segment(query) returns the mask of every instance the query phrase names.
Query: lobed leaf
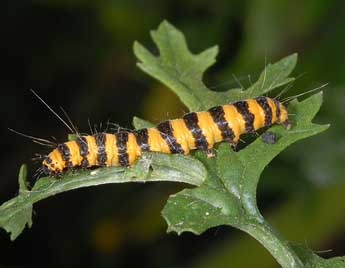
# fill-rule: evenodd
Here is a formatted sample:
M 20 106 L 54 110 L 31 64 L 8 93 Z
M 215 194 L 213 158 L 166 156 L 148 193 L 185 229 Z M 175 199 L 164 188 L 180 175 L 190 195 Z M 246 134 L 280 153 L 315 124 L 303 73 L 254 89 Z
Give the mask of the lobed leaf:
M 246 90 L 241 88 L 231 89 L 225 92 L 217 92 L 209 90 L 202 81 L 204 72 L 215 63 L 215 58 L 218 53 L 218 49 L 216 46 L 208 49 L 198 54 L 191 53 L 187 45 L 184 35 L 177 29 L 167 21 L 163 21 L 156 31 L 151 31 L 152 38 L 159 50 L 159 56 L 154 55 L 138 42 L 134 42 L 134 52 L 138 60 L 138 67 L 167 86 L 180 97 L 181 101 L 192 111 L 206 110 L 210 107 L 242 99 L 250 98 L 264 94 L 276 88 L 287 84 L 295 80 L 289 76 L 295 67 L 297 60 L 297 54 L 290 55 L 273 64 L 268 64 L 260 75 L 259 80 Z
M 5 229 L 8 233 L 12 233 L 10 237 L 12 241 L 16 239 L 23 230 L 26 225 L 30 228 L 32 225 L 32 203 L 24 201 L 27 196 L 27 186 L 26 177 L 27 173 L 26 166 L 22 165 L 20 169 L 18 181 L 19 181 L 19 195 L 16 199 L 12 199 L 2 204 L 0 208 L 0 226 Z
M 250 87 L 246 90 L 247 94 L 246 98 L 250 98 L 262 95 L 276 88 L 287 84 L 295 80 L 293 77 L 287 77 L 291 74 L 295 67 L 297 62 L 297 54 L 295 53 L 284 58 L 273 64 L 268 64 L 263 71 L 260 76 L 257 82 L 256 82 Z
M 138 42 L 134 42 L 134 52 L 139 61 L 137 64 L 140 69 L 157 79 L 166 85 L 179 96 L 181 100 L 190 110 L 195 111 L 204 110 L 224 101 L 217 93 L 207 89 L 202 80 L 203 74 L 211 65 L 215 63 L 215 58 L 218 52 L 218 47 L 214 46 L 198 54 L 192 54 L 189 50 L 185 39 L 182 33 L 169 23 L 167 21 L 163 21 L 156 31 L 151 31 L 151 35 L 159 50 L 160 56 L 155 56 L 142 45 Z
M 263 95 L 277 88 L 285 85 L 294 81 L 294 78 L 289 76 L 295 67 L 298 58 L 296 53 L 284 58 L 273 64 L 268 64 L 265 68 L 260 75 L 259 79 L 255 83 L 245 90 L 241 88 L 239 89 L 231 89 L 227 91 L 218 93 L 223 99 L 223 103 L 219 103 L 224 105 L 224 100 L 227 100 L 227 102 L 241 100 L 258 96 Z
M 302 102 L 294 101 L 289 107 L 289 111 L 297 115 L 292 121 L 294 127 L 290 130 L 286 130 L 280 126 L 271 127 L 270 131 L 277 135 L 279 141 L 275 144 L 267 144 L 258 139 L 238 152 L 232 152 L 227 144 L 221 144 L 218 149 L 216 159 L 207 159 L 199 154 L 194 154 L 205 166 L 209 173 L 204 184 L 198 188 L 184 190 L 170 197 L 162 212 L 163 216 L 168 224 L 168 231 L 174 231 L 178 233 L 188 231 L 199 234 L 211 227 L 226 224 L 234 226 L 248 233 L 256 238 L 271 252 L 281 265 L 288 267 L 302 267 L 302 263 L 288 244 L 267 224 L 257 208 L 256 199 L 256 190 L 260 175 L 270 161 L 289 145 L 299 140 L 316 134 L 327 129 L 328 125 L 317 125 L 310 122 L 321 106 L 323 96 L 319 93 Z M 203 84 L 202 79 L 203 72 L 213 63 L 217 50 L 213 48 L 196 55 L 190 52 L 183 34 L 165 20 L 151 35 L 159 50 L 159 56 L 155 56 L 140 44 L 135 42 L 134 51 L 139 61 L 138 67 L 166 85 L 179 96 L 182 102 L 192 111 L 205 110 L 212 106 L 236 100 L 255 97 L 267 93 L 276 88 L 291 82 L 295 79 L 289 76 L 297 63 L 297 54 L 290 55 L 273 64 L 268 64 L 257 81 L 248 89 L 234 89 L 223 92 L 215 92 L 210 90 Z

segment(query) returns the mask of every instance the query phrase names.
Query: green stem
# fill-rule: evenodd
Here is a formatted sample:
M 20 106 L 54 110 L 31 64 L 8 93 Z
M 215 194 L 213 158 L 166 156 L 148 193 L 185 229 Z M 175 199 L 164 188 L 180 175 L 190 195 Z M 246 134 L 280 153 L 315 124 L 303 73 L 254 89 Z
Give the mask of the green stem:
M 252 224 L 246 224 L 241 226 L 240 229 L 246 232 L 253 237 L 263 245 L 277 261 L 283 268 L 303 268 L 304 266 L 302 262 L 291 247 L 290 247 L 288 243 L 285 239 L 281 238 L 279 234 L 265 221 L 259 222 L 256 219 L 254 223 L 252 220 Z
M 49 177 L 40 178 L 35 184 L 31 190 L 28 189 L 26 183 L 26 168 L 24 164 L 21 168 L 19 178 L 19 184 L 20 186 L 19 195 L 4 203 L 0 207 L 0 227 L 9 229 L 12 221 L 19 221 L 16 217 L 24 211 L 27 211 L 28 207 L 41 200 L 57 194 L 79 188 L 113 183 L 163 181 L 182 182 L 197 186 L 201 185 L 206 176 L 206 171 L 203 165 L 198 161 L 189 157 L 188 158 L 176 155 L 172 155 L 153 153 L 149 153 L 141 157 L 131 168 L 115 167 L 102 168 L 91 171 L 82 171 L 75 173 L 64 174 L 62 179 L 56 179 Z

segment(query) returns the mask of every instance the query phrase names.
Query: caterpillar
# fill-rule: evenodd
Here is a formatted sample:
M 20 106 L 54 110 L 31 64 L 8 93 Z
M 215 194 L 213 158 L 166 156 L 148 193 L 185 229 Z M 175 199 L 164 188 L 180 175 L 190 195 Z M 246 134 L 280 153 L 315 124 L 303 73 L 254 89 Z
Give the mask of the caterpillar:
M 120 131 L 113 134 L 102 132 L 85 136 L 80 136 L 75 140 L 59 144 L 43 161 L 42 168 L 47 175 L 54 175 L 63 172 L 68 169 L 79 167 L 87 168 L 95 166 L 131 166 L 144 151 L 159 152 L 170 154 L 189 154 L 190 150 L 199 149 L 204 150 L 210 158 L 214 154 L 212 150 L 215 144 L 224 141 L 236 146 L 241 134 L 256 132 L 258 129 L 276 124 L 280 124 L 287 128 L 291 127 L 286 107 L 276 99 L 260 96 L 255 98 L 238 101 L 220 106 L 216 106 L 204 111 L 187 113 L 182 118 L 164 121 L 160 123 L 155 127 L 129 131 Z

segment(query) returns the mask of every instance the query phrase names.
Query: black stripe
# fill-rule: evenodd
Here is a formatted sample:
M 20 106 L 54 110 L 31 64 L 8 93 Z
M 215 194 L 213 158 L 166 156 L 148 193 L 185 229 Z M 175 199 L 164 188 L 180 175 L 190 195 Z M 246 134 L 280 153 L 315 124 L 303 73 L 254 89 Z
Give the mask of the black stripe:
M 88 145 L 87 141 L 85 137 L 78 137 L 76 140 L 77 146 L 78 144 L 80 156 L 84 157 L 83 158 L 87 156 L 88 154 Z
M 217 124 L 219 130 L 220 130 L 223 140 L 229 141 L 233 141 L 235 136 L 233 131 L 229 126 L 227 121 L 225 118 L 225 114 L 224 110 L 222 106 L 217 106 L 210 108 L 208 111 L 212 117 L 213 121 Z
M 84 168 L 88 167 L 89 165 L 89 163 L 87 159 L 88 153 L 89 155 L 88 149 L 88 145 L 87 141 L 85 137 L 78 137 L 76 140 L 77 146 L 78 144 L 80 156 L 82 156 L 81 166 Z
M 139 145 L 142 151 L 149 151 L 150 149 L 150 147 L 148 141 L 148 131 L 146 127 L 145 129 L 141 129 L 139 130 L 133 131 L 133 133 L 135 136 L 137 144 Z
M 48 164 L 52 164 L 52 160 L 48 155 L 45 159 L 47 163 Z
M 59 144 L 57 147 L 58 150 L 61 155 L 62 158 L 65 162 L 66 167 L 69 168 L 73 167 L 72 162 L 70 160 L 70 151 L 68 147 L 65 143 L 61 143 L 63 144 Z
M 122 131 L 124 132 L 119 132 L 115 134 L 116 138 L 116 142 L 118 158 L 118 161 L 121 166 L 129 166 L 129 157 L 127 151 L 128 132 Z
M 106 165 L 107 157 L 105 145 L 106 141 L 106 134 L 104 133 L 98 133 L 94 135 L 96 144 L 98 149 L 97 152 L 97 162 L 99 166 L 104 166 Z
M 89 161 L 86 159 L 82 159 L 81 163 L 81 167 L 85 168 L 89 167 Z
M 274 99 L 273 99 L 276 109 L 276 113 L 277 121 L 280 122 L 280 114 L 281 116 L 280 104 L 278 100 Z
M 188 113 L 183 116 L 183 119 L 187 128 L 189 129 L 192 134 L 195 141 L 195 147 L 199 149 L 206 149 L 208 148 L 208 144 L 207 140 L 198 124 L 198 118 L 197 113 L 193 112 L 189 113 Z
M 245 128 L 246 132 L 254 132 L 255 130 L 253 124 L 254 120 L 254 116 L 249 110 L 249 106 L 247 102 L 245 101 L 238 101 L 231 104 L 235 106 L 237 110 L 242 116 L 245 122 Z
M 260 106 L 263 110 L 265 115 L 265 126 L 270 126 L 272 123 L 272 110 L 268 103 L 267 98 L 263 96 L 260 96 L 255 98 L 256 101 Z
M 173 129 L 172 129 L 170 121 L 168 120 L 169 121 L 160 122 L 162 123 L 158 124 L 157 128 L 160 133 L 161 136 L 165 141 L 168 145 L 170 149 L 171 153 L 184 153 L 184 152 L 181 146 L 176 140 L 176 139 L 173 135 Z

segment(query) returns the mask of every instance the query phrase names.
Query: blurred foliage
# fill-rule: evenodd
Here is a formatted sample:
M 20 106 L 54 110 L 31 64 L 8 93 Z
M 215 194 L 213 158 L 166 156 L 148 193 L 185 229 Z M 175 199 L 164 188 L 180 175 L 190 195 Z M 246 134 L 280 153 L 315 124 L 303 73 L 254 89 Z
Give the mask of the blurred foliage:
M 137 70 L 131 47 L 134 39 L 149 44 L 147 32 L 165 18 L 172 22 L 187 35 L 193 52 L 219 43 L 220 51 L 216 64 L 207 74 L 205 81 L 211 88 L 222 91 L 238 86 L 237 80 L 246 87 L 258 76 L 266 62 L 272 62 L 295 51 L 299 53 L 299 64 L 294 74 L 300 77 L 288 94 L 292 95 L 318 86 L 326 82 L 331 82 L 325 90 L 323 107 L 317 118 L 319 122 L 331 122 L 331 128 L 325 133 L 292 146 L 275 160 L 264 173 L 258 190 L 259 204 L 269 219 L 277 217 L 272 223 L 278 227 L 288 239 L 294 240 L 294 233 L 312 248 L 319 250 L 335 249 L 322 254 L 327 257 L 344 254 L 345 235 L 343 199 L 345 189 L 341 186 L 345 179 L 342 161 L 345 154 L 344 123 L 345 91 L 345 63 L 344 59 L 345 35 L 345 4 L 343 0 L 273 1 L 244 1 L 232 0 L 210 1 L 133 1 L 30 0 L 18 1 L 5 0 L 1 2 L 0 17 L 2 30 L 1 55 L 3 69 L 1 73 L 2 105 L 1 157 L 2 175 L 0 196 L 2 201 L 12 198 L 17 189 L 16 174 L 20 163 L 28 161 L 35 152 L 44 153 L 48 151 L 6 131 L 9 127 L 42 137 L 54 136 L 61 141 L 65 140 L 67 130 L 28 93 L 32 87 L 55 108 L 63 106 L 82 131 L 88 132 L 87 117 L 94 123 L 106 122 L 108 118 L 124 127 L 130 127 L 132 115 L 152 115 L 148 119 L 154 122 L 182 114 L 181 104 L 171 104 L 169 92 Z M 6 233 L 1 231 L 1 265 L 33 267 L 45 266 L 56 267 L 77 265 L 107 267 L 114 266 L 182 267 L 200 263 L 211 252 L 220 252 L 224 267 L 236 266 L 229 254 L 237 252 L 236 257 L 247 256 L 256 242 L 236 233 L 220 228 L 213 229 L 200 237 L 184 234 L 180 237 L 164 234 L 165 225 L 159 213 L 167 195 L 177 191 L 176 186 L 168 184 L 154 185 L 117 185 L 71 192 L 38 205 L 39 215 L 34 217 L 35 225 L 11 246 Z M 111 250 L 104 250 L 95 236 L 103 222 L 115 229 L 108 238 L 120 237 Z M 259 267 L 275 267 L 264 264 L 269 254 L 259 251 L 255 265 Z M 295 219 L 297 223 L 289 225 L 291 212 L 300 213 Z M 324 196 L 319 202 L 313 202 L 321 191 Z M 150 107 L 162 113 L 150 112 Z M 217 250 L 224 245 L 225 251 Z M 38 249 L 41 253 L 37 259 Z

